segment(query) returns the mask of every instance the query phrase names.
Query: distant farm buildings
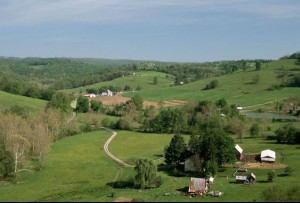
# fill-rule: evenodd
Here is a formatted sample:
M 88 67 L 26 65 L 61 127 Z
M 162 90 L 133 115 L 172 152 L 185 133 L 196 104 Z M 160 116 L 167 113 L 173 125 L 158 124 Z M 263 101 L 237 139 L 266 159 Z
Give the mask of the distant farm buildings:
M 95 98 L 97 96 L 94 94 L 84 94 L 83 96 L 91 98 Z

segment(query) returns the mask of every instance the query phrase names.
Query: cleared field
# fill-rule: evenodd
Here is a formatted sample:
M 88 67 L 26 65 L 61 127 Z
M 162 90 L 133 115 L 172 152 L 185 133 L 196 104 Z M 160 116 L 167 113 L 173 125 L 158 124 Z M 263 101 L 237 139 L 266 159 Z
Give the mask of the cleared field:
M 48 158 L 46 166 L 40 171 L 33 173 L 23 173 L 18 182 L 18 184 L 8 183 L 6 185 L 1 184 L 0 196 L 0 201 L 111 201 L 107 196 L 110 188 L 105 184 L 114 180 L 116 174 L 120 167 L 112 160 L 107 157 L 103 150 L 103 144 L 110 135 L 110 133 L 105 131 L 81 134 L 61 140 L 54 144 Z
M 168 87 L 172 84 L 173 80 L 170 75 L 168 78 L 167 78 L 165 73 L 149 71 L 141 71 L 143 72 L 138 72 L 134 75 L 131 75 L 118 78 L 110 81 L 97 83 L 92 85 L 84 86 L 79 88 L 60 90 L 65 92 L 74 93 L 85 92 L 87 88 L 99 88 L 103 86 L 109 86 L 111 85 L 115 87 L 121 87 L 122 89 L 127 85 L 129 85 L 135 91 L 138 87 L 145 90 L 152 90 L 154 91 L 159 88 Z M 158 81 L 157 85 L 153 85 L 153 77 L 157 76 Z
M 34 113 L 38 112 L 44 109 L 47 103 L 47 101 L 32 98 L 23 96 L 17 95 L 12 94 L 1 91 L 0 92 L 0 110 L 5 110 L 3 109 L 9 108 L 13 106 L 17 105 L 21 107 L 27 107 L 29 110 L 29 112 Z
M 230 104 L 239 104 L 243 106 L 253 105 L 273 101 L 279 99 L 287 98 L 287 97 L 300 94 L 300 88 L 286 88 L 270 91 L 267 89 L 274 84 L 279 84 L 281 80 L 276 77 L 283 70 L 288 71 L 291 73 L 299 73 L 300 65 L 296 65 L 294 60 L 284 60 L 280 61 L 275 61 L 263 65 L 260 71 L 249 70 L 247 71 L 240 71 L 218 77 L 209 78 L 184 85 L 170 87 L 160 88 L 154 91 L 142 90 L 138 92 L 125 94 L 123 95 L 131 97 L 137 94 L 141 95 L 146 100 L 152 101 L 179 100 L 189 101 L 212 100 L 214 101 L 224 97 Z M 218 80 L 220 85 L 216 88 L 211 90 L 202 90 L 211 80 Z M 254 85 L 252 81 L 258 74 L 259 82 Z
M 164 153 L 164 147 L 168 145 L 170 141 L 174 134 L 166 134 L 142 133 L 127 131 L 117 131 L 118 135 L 114 139 L 109 146 L 109 149 L 111 153 L 128 163 L 135 164 L 135 160 L 138 158 L 147 158 L 151 160 L 159 159 L 159 158 L 163 157 Z M 186 140 L 188 140 L 189 136 L 185 136 Z

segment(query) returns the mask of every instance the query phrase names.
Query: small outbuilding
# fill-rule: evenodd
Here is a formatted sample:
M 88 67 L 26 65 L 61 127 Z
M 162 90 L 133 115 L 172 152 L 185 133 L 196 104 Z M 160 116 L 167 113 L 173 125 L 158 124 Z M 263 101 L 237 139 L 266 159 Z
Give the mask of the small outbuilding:
M 208 188 L 207 186 L 207 182 L 205 178 L 199 178 L 191 177 L 191 179 L 188 192 L 190 193 L 190 195 L 194 196 L 198 195 L 202 195 L 207 192 Z
M 275 162 L 276 156 L 276 155 L 275 151 L 273 151 L 269 149 L 261 151 L 261 157 L 260 155 L 261 161 L 262 162 Z
M 254 183 L 256 181 L 256 177 L 255 174 L 251 173 L 249 175 L 245 176 L 236 176 L 236 183 L 245 184 Z
M 240 161 L 243 157 L 243 150 L 237 143 L 235 146 L 236 152 L 236 156 L 238 161 L 239 160 Z

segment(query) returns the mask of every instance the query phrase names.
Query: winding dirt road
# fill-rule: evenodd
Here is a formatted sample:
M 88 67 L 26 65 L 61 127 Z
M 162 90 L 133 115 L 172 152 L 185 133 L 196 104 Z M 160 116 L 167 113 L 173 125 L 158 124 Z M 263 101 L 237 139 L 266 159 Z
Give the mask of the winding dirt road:
M 110 143 L 117 134 L 116 132 L 111 130 L 107 128 L 102 128 L 109 131 L 113 133 L 112 134 L 109 139 L 105 142 L 104 146 L 104 150 L 108 156 L 124 167 L 134 167 L 136 166 L 127 163 L 122 160 L 121 160 L 115 156 L 110 152 L 108 148 Z

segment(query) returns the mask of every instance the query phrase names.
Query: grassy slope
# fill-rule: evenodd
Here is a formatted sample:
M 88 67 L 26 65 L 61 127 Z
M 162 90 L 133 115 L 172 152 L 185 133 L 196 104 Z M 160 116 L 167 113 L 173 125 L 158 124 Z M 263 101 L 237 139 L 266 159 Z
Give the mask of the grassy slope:
M 34 174 L 23 174 L 21 183 L 16 185 L 11 183 L 7 186 L 1 187 L 0 194 L 0 201 L 35 201 L 40 200 L 59 201 L 95 201 L 97 200 L 108 201 L 106 197 L 109 189 L 106 185 L 107 182 L 113 181 L 119 167 L 115 162 L 106 157 L 106 155 L 103 150 L 103 144 L 110 135 L 110 133 L 105 131 L 101 132 L 97 132 L 82 134 L 66 138 L 55 143 L 49 155 L 48 163 L 45 168 Z
M 272 185 L 278 185 L 288 187 L 295 185 L 299 187 L 300 170 L 295 170 L 292 176 L 288 177 L 275 177 L 274 183 L 266 183 L 267 174 L 271 169 L 249 169 L 249 172 L 254 172 L 257 177 L 257 182 L 252 185 L 243 185 L 232 183 L 235 181 L 233 175 L 235 168 L 229 167 L 223 172 L 218 174 L 212 187 L 213 190 L 219 190 L 224 192 L 224 196 L 219 198 L 207 197 L 190 198 L 186 196 L 182 196 L 177 193 L 178 190 L 184 190 L 189 184 L 189 177 L 174 177 L 170 176 L 164 171 L 159 172 L 163 179 L 163 183 L 161 187 L 155 189 L 138 191 L 138 190 L 128 188 L 122 189 L 114 189 L 106 185 L 113 182 L 115 179 L 119 181 L 125 181 L 134 176 L 133 168 L 128 168 L 122 169 L 113 161 L 108 158 L 103 151 L 103 145 L 105 141 L 110 135 L 107 131 L 82 134 L 66 138 L 55 143 L 49 156 L 49 161 L 47 166 L 40 171 L 33 174 L 24 173 L 19 184 L 10 183 L 7 185 L 1 185 L 0 196 L 0 201 L 113 201 L 117 197 L 123 196 L 128 197 L 140 197 L 147 201 L 249 201 L 255 200 L 261 201 L 261 192 L 268 187 Z M 171 139 L 171 135 L 130 133 L 122 130 L 110 146 L 111 151 L 128 160 L 136 158 L 137 154 L 152 159 L 157 154 L 161 154 L 165 145 Z M 280 145 L 260 139 L 244 139 L 243 143 L 239 143 L 245 152 L 258 152 L 263 149 L 269 148 L 275 150 L 277 154 L 277 161 L 291 166 L 295 169 L 299 169 L 300 165 L 300 160 L 298 155 L 300 149 L 298 145 Z M 282 173 L 284 169 L 276 169 L 275 172 L 277 176 Z M 133 152 L 123 150 L 130 147 L 134 147 Z M 116 194 L 114 198 L 109 197 L 112 191 Z M 162 196 L 167 192 L 171 192 L 171 196 Z M 140 140 L 144 140 L 142 145 Z M 145 142 L 150 144 L 145 146 Z M 280 157 L 285 156 L 284 160 Z
M 172 84 L 172 79 L 170 78 L 166 78 L 166 74 L 164 73 L 148 71 L 144 71 L 142 72 L 138 72 L 135 76 L 133 75 L 123 77 L 112 80 L 113 81 L 102 82 L 92 85 L 82 87 L 78 88 L 62 90 L 63 91 L 71 93 L 77 93 L 81 90 L 83 92 L 88 88 L 98 88 L 102 86 L 107 86 L 112 85 L 112 86 L 124 88 L 126 84 L 127 86 L 128 84 L 131 88 L 135 89 L 139 86 L 143 89 L 150 91 L 155 89 L 168 87 Z M 153 79 L 154 75 L 158 77 L 158 83 L 157 85 L 153 85 Z
M 142 134 L 137 132 L 125 131 L 120 131 L 111 144 L 109 148 L 111 153 L 112 153 L 126 162 L 133 164 L 137 158 L 147 158 L 151 160 L 157 159 L 163 156 L 164 152 L 164 148 L 170 141 L 174 134 L 153 134 L 155 133 L 147 134 Z M 187 140 L 189 136 L 186 136 Z M 152 149 L 150 150 L 144 150 L 146 149 Z
M 250 70 L 245 72 L 241 71 L 219 77 L 209 78 L 184 85 L 172 87 L 161 88 L 154 91 L 142 90 L 137 93 L 129 93 L 124 95 L 128 96 L 132 96 L 135 94 L 140 94 L 144 99 L 152 101 L 157 101 L 175 99 L 199 101 L 200 100 L 215 100 L 225 97 L 229 103 L 239 104 L 243 106 L 253 105 L 284 98 L 294 95 L 299 94 L 300 88 L 284 88 L 279 90 L 269 91 L 266 89 L 271 85 L 280 83 L 280 80 L 276 78 L 276 71 L 280 70 L 283 65 L 285 69 L 299 69 L 300 65 L 295 65 L 295 60 L 283 60 L 281 61 L 275 61 L 268 64 L 267 66 L 265 63 L 260 71 L 256 71 Z M 219 85 L 216 89 L 210 90 L 202 90 L 205 86 L 207 84 L 213 79 L 217 79 L 219 81 Z M 258 84 L 251 84 L 253 77 L 257 74 L 259 74 L 260 80 Z
M 257 182 L 252 185 L 246 185 L 234 184 L 235 179 L 232 175 L 236 169 L 231 167 L 227 168 L 225 172 L 219 173 L 212 187 L 213 190 L 219 190 L 225 192 L 224 196 L 219 198 L 207 197 L 190 198 L 186 196 L 181 196 L 175 191 L 185 189 L 189 184 L 189 177 L 174 177 L 170 176 L 164 171 L 159 172 L 163 179 L 163 183 L 161 187 L 155 189 L 139 191 L 131 188 L 115 189 L 108 186 L 115 180 L 121 181 L 125 181 L 135 176 L 135 174 L 132 168 L 127 168 L 123 169 L 110 159 L 106 155 L 103 150 L 103 145 L 110 135 L 107 131 L 95 132 L 82 134 L 66 138 L 55 143 L 50 153 L 46 167 L 40 171 L 33 174 L 28 173 L 24 173 L 19 184 L 8 183 L 7 185 L 2 183 L 0 193 L 0 201 L 114 201 L 114 199 L 121 196 L 130 197 L 140 197 L 147 201 L 250 201 L 254 200 L 261 201 L 261 192 L 268 187 L 272 185 L 279 185 L 283 187 L 289 187 L 292 185 L 299 185 L 300 171 L 295 169 L 293 176 L 287 177 L 275 177 L 274 183 L 266 183 L 267 178 L 267 174 L 270 169 L 249 169 L 249 172 L 254 172 L 257 177 Z M 111 145 L 110 150 L 114 153 L 127 160 L 132 160 L 138 157 L 144 157 L 153 158 L 157 154 L 162 154 L 162 150 L 171 137 L 171 135 L 165 135 L 133 133 L 125 131 L 121 131 Z M 283 163 L 287 164 L 296 169 L 300 168 L 300 162 L 298 154 L 300 149 L 298 145 L 284 145 L 274 144 L 273 142 L 260 139 L 244 139 L 243 143 L 239 143 L 245 152 L 258 152 L 264 149 L 269 148 L 275 150 L 277 154 L 277 161 Z M 277 176 L 282 173 L 283 169 L 276 169 L 275 172 Z M 116 193 L 114 198 L 109 197 L 112 191 Z M 170 192 L 172 196 L 163 196 L 165 192 Z M 281 159 L 282 155 L 286 156 L 284 160 Z M 131 150 L 125 150 L 125 149 L 135 148 Z M 147 146 L 143 143 L 149 143 Z
M 45 108 L 47 102 L 43 100 L 17 95 L 12 94 L 1 91 L 0 92 L 0 110 L 1 110 L 12 107 L 12 106 L 17 105 L 23 107 L 28 107 L 30 112 L 35 113 Z
M 283 99 L 293 95 L 298 95 L 300 91 L 300 88 L 283 88 L 279 90 L 270 91 L 266 90 L 273 84 L 280 84 L 280 79 L 276 78 L 277 74 L 276 73 L 280 71 L 282 67 L 287 70 L 297 69 L 299 74 L 300 65 L 296 65 L 294 60 L 278 60 L 263 65 L 261 71 L 254 71 L 253 69 L 246 71 L 239 71 L 232 74 L 224 75 L 219 77 L 209 78 L 190 83 L 185 85 L 170 87 L 171 83 L 173 82 L 171 78 L 166 78 L 164 73 L 150 72 L 140 72 L 141 76 L 128 76 L 116 79 L 111 81 L 98 83 L 93 85 L 83 87 L 74 89 L 62 90 L 71 93 L 78 93 L 80 90 L 83 91 L 90 87 L 100 87 L 106 85 L 110 85 L 122 87 L 129 85 L 133 88 L 140 86 L 142 90 L 138 91 L 125 93 L 124 95 L 131 97 L 137 94 L 141 95 L 145 100 L 153 101 L 157 101 L 177 99 L 190 101 L 209 100 L 217 100 L 224 97 L 231 104 L 239 104 L 242 106 L 247 106 Z M 216 89 L 210 90 L 202 90 L 210 81 L 216 79 L 219 81 L 219 85 Z M 256 84 L 252 84 L 252 78 L 259 73 L 260 81 Z M 158 85 L 153 85 L 153 76 L 158 76 Z

